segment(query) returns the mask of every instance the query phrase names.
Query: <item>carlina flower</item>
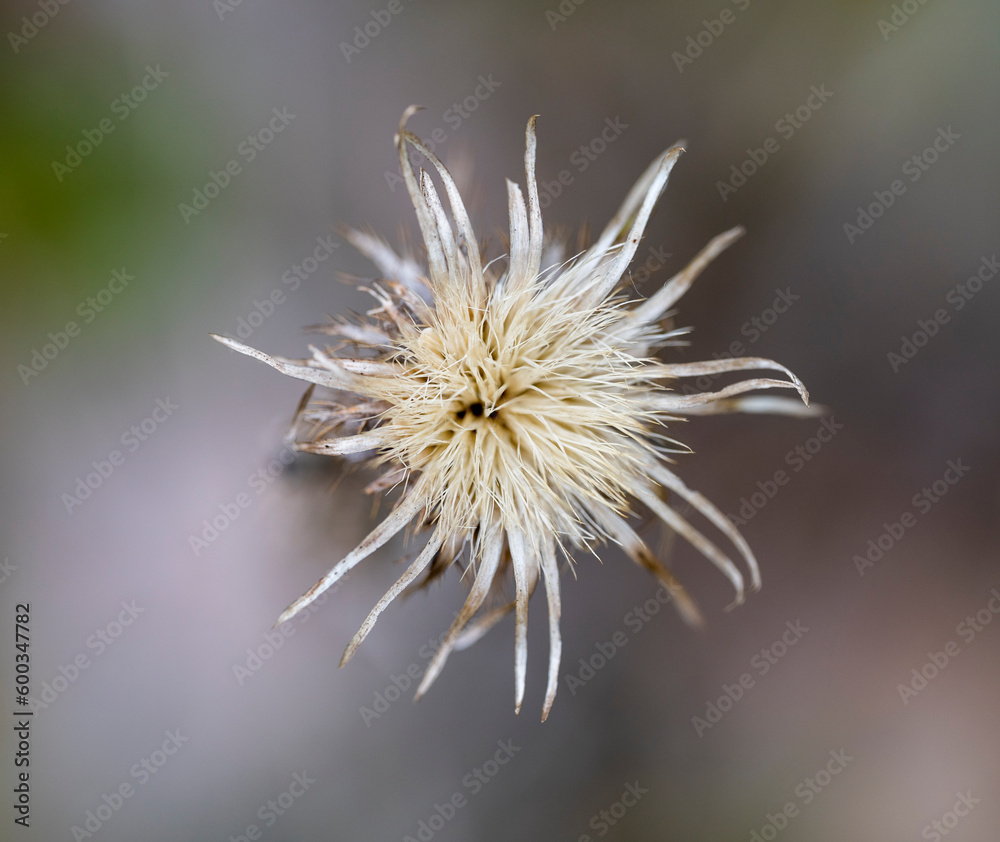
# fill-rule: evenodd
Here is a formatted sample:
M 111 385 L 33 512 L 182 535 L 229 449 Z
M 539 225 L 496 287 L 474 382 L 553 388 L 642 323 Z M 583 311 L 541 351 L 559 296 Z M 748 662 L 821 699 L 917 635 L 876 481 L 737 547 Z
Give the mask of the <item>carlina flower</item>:
M 649 217 L 683 148 L 671 147 L 651 163 L 592 246 L 567 261 L 559 244 L 544 241 L 535 170 L 535 117 L 526 124 L 526 201 L 519 185 L 507 180 L 510 227 L 508 254 L 486 264 L 454 180 L 433 152 L 405 127 L 413 106 L 404 113 L 395 141 L 403 177 L 417 216 L 427 255 L 427 269 L 371 234 L 347 229 L 344 236 L 373 262 L 382 276 L 367 289 L 377 303 L 364 320 L 341 319 L 316 329 L 335 338 L 327 348 L 310 347 L 311 358 L 295 360 L 269 356 L 228 337 L 215 339 L 311 385 L 300 403 L 293 426 L 298 451 L 365 459 L 385 470 L 366 490 L 373 493 L 402 488 L 393 511 L 351 552 L 280 615 L 279 623 L 290 619 L 409 524 L 430 536 L 400 578 L 378 602 L 344 652 L 341 666 L 350 659 L 389 603 L 421 577 L 427 583 L 457 563 L 471 582 L 469 594 L 425 672 L 416 694 L 419 699 L 438 676 L 451 652 L 473 643 L 510 611 L 515 613 L 515 711 L 520 711 L 525 687 L 528 601 L 540 579 L 544 582 L 549 616 L 550 650 L 543 722 L 555 698 L 561 651 L 559 557 L 572 566 L 572 551 L 613 542 L 663 583 L 683 618 L 697 626 L 701 617 L 691 598 L 628 522 L 638 502 L 710 560 L 733 583 L 736 605 L 744 600 L 744 577 L 737 565 L 667 502 L 671 494 L 695 510 L 732 543 L 748 570 L 752 589 L 760 588 L 759 568 L 751 550 L 730 519 L 670 470 L 671 455 L 690 451 L 664 433 L 664 425 L 686 416 L 737 411 L 809 415 L 807 390 L 786 367 L 767 359 L 751 357 L 691 363 L 663 363 L 652 354 L 687 333 L 670 327 L 671 309 L 707 265 L 744 233 L 737 227 L 716 237 L 657 292 L 637 305 L 624 296 L 628 272 Z M 685 378 L 762 369 L 780 372 L 785 378 L 753 377 L 713 391 L 682 394 L 671 387 Z M 447 213 L 429 172 L 413 170 L 411 146 L 436 170 L 451 210 Z M 795 389 L 799 399 L 740 395 L 766 389 Z M 501 597 L 509 568 L 513 571 L 514 601 Z M 326 401 L 312 400 L 315 385 L 331 391 Z

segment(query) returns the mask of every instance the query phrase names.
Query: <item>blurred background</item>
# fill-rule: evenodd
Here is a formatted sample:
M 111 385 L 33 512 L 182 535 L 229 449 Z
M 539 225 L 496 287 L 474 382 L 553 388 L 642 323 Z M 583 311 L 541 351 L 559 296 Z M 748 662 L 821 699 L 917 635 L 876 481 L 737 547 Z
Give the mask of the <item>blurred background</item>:
M 1000 8 L 989 2 L 518 2 L 508 3 L 203 0 L 171 3 L 20 1 L 3 5 L 0 56 L 0 304 L 2 708 L 15 714 L 15 606 L 30 603 L 30 828 L 5 807 L 3 839 L 688 840 L 992 839 L 999 820 L 1000 607 L 997 364 Z M 694 449 L 677 472 L 740 521 L 763 567 L 764 589 L 730 613 L 728 584 L 689 546 L 675 546 L 671 562 L 709 619 L 701 634 L 655 602 L 656 584 L 614 549 L 564 575 L 563 676 L 550 721 L 539 724 L 548 644 L 543 601 L 533 600 L 527 703 L 513 716 L 513 620 L 452 659 L 428 696 L 412 705 L 413 684 L 466 593 L 455 575 L 389 609 L 348 668 L 336 670 L 343 646 L 399 571 L 406 549 L 398 539 L 356 570 L 306 619 L 270 632 L 275 616 L 366 534 L 377 514 L 358 474 L 281 449 L 300 385 L 219 346 L 208 333 L 237 334 L 273 354 L 302 355 L 303 327 L 369 304 L 340 274 L 371 277 L 373 269 L 333 232 L 339 223 L 370 227 L 396 243 L 416 242 L 416 227 L 391 144 L 400 113 L 412 102 L 426 106 L 410 123 L 463 178 L 478 233 L 506 230 L 505 176 L 523 183 L 524 122 L 538 113 L 539 171 L 547 231 L 602 227 L 649 160 L 681 136 L 689 141 L 638 254 L 660 270 L 636 283 L 648 295 L 720 231 L 744 223 L 749 233 L 710 268 L 681 303 L 677 322 L 696 328 L 675 359 L 702 360 L 737 350 L 787 363 L 830 410 L 829 422 L 753 416 L 696 418 L 676 434 Z M 3 728 L 4 801 L 15 805 L 17 733 Z

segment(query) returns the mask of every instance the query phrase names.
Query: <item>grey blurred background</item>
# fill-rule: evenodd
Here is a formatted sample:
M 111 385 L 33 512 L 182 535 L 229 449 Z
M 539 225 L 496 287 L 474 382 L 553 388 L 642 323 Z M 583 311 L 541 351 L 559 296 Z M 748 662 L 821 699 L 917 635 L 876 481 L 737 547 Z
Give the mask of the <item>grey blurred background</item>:
M 998 279 L 967 284 L 998 253 L 998 6 L 987 2 L 620 3 L 290 2 L 24 2 L 0 13 L 0 232 L 2 393 L 1 706 L 14 719 L 14 606 L 31 603 L 31 828 L 6 808 L 0 837 L 13 839 L 662 840 L 994 839 L 998 823 L 1000 646 L 998 554 Z M 734 343 L 789 365 L 832 412 L 835 434 L 814 440 L 820 421 L 738 416 L 696 419 L 677 434 L 696 451 L 677 466 L 682 478 L 737 517 L 763 565 L 764 590 L 727 614 L 728 586 L 690 547 L 676 546 L 672 562 L 710 620 L 705 634 L 691 631 L 668 609 L 636 619 L 657 585 L 614 550 L 564 576 L 563 677 L 550 721 L 539 724 L 547 644 L 543 602 L 532 602 L 528 696 L 520 717 L 513 716 L 512 621 L 453 658 L 424 701 L 389 688 L 420 672 L 466 591 L 456 575 L 388 610 L 349 668 L 336 670 L 342 647 L 395 576 L 405 547 L 398 539 L 359 568 L 295 632 L 266 637 L 277 613 L 364 535 L 376 516 L 360 473 L 344 477 L 318 460 L 282 460 L 281 439 L 301 391 L 296 383 L 218 346 L 207 335 L 253 325 L 250 344 L 293 357 L 304 351 L 302 327 L 368 303 L 339 273 L 369 277 L 373 269 L 343 241 L 297 288 L 284 281 L 340 223 L 371 227 L 396 242 L 416 240 L 412 207 L 398 182 L 392 134 L 409 103 L 427 106 L 410 125 L 465 177 L 477 232 L 494 236 L 507 225 L 503 177 L 523 181 L 523 124 L 537 112 L 540 181 L 572 180 L 544 209 L 547 230 L 602 226 L 648 161 L 680 136 L 689 140 L 644 243 L 672 256 L 639 290 L 649 294 L 717 232 L 742 222 L 749 233 L 710 268 L 681 303 L 678 321 L 696 329 L 676 359 L 709 359 Z M 197 215 L 180 210 L 233 158 L 241 169 Z M 249 505 L 197 554 L 190 541 L 242 494 Z M 14 804 L 16 734 L 3 728 L 4 799 Z M 282 130 L 251 156 L 245 140 L 268 125 L 278 109 Z M 66 501 L 97 464 L 108 474 L 86 500 Z M 771 138 L 767 161 L 741 183 L 737 170 Z M 893 192 L 894 200 L 861 231 L 858 212 Z M 626 127 L 582 168 L 608 121 Z M 584 664 L 616 639 L 627 643 L 591 674 Z M 789 480 L 769 498 L 763 489 L 781 469 Z M 794 301 L 783 314 L 771 310 L 779 290 Z M 276 289 L 287 293 L 271 311 L 261 303 Z

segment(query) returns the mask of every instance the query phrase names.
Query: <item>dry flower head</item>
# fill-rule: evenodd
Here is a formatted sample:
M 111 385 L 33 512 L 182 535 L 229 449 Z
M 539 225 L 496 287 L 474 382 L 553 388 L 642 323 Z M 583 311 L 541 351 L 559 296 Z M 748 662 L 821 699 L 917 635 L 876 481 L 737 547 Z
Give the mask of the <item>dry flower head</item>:
M 409 524 L 430 535 L 402 576 L 375 606 L 342 656 L 346 664 L 389 602 L 420 579 L 427 581 L 457 563 L 464 567 L 471 591 L 423 676 L 416 697 L 425 694 L 453 650 L 469 645 L 511 610 L 515 615 L 515 708 L 519 712 L 525 687 L 528 600 L 540 580 L 545 584 L 550 632 L 548 683 L 542 718 L 546 718 L 555 698 L 561 650 L 559 559 L 572 563 L 572 552 L 612 541 L 662 582 L 684 619 L 697 626 L 702 620 L 692 599 L 636 532 L 630 519 L 637 501 L 714 564 L 733 583 L 736 605 L 744 599 L 744 575 L 735 562 L 667 502 L 673 497 L 689 505 L 733 544 L 755 590 L 761 585 L 758 565 L 747 543 L 727 516 L 672 471 L 671 456 L 688 450 L 665 433 L 665 426 L 686 416 L 739 411 L 809 415 L 807 389 L 786 367 L 762 357 L 673 363 L 658 360 L 654 353 L 686 333 L 670 328 L 671 309 L 707 265 L 744 232 L 738 227 L 719 235 L 652 296 L 638 303 L 627 298 L 628 271 L 651 213 L 683 148 L 674 145 L 651 163 L 597 239 L 580 254 L 565 260 L 561 244 L 545 241 L 535 175 L 535 118 L 527 122 L 525 159 L 527 202 L 519 186 L 508 180 L 509 248 L 503 258 L 486 263 L 454 180 L 432 151 L 404 127 L 414 108 L 405 112 L 395 139 L 403 178 L 414 206 L 426 250 L 427 266 L 399 255 L 375 235 L 349 229 L 344 236 L 373 262 L 382 276 L 368 288 L 377 303 L 364 320 L 341 319 L 320 329 L 335 339 L 299 361 L 273 357 L 224 336 L 217 340 L 311 385 L 297 412 L 297 450 L 366 459 L 383 470 L 369 491 L 402 490 L 394 509 L 362 542 L 278 618 L 287 621 Z M 784 377 L 751 377 L 715 391 L 681 395 L 673 386 L 687 378 L 741 371 L 776 371 Z M 422 155 L 442 183 L 451 213 L 447 212 L 430 173 L 412 167 L 410 148 Z M 501 590 L 513 571 L 514 599 L 490 606 L 486 598 Z M 744 394 L 772 389 L 794 389 L 799 399 Z M 311 400 L 316 385 L 330 391 L 326 401 Z

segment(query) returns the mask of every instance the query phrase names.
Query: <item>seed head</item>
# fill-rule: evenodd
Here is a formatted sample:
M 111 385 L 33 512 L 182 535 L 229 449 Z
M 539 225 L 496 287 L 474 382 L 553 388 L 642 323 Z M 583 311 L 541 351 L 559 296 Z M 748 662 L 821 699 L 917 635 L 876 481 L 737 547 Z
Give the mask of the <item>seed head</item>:
M 648 219 L 683 148 L 670 147 L 647 168 L 596 241 L 577 256 L 565 260 L 561 244 L 544 240 L 535 173 L 535 118 L 527 122 L 525 155 L 527 202 L 517 184 L 507 180 L 510 226 L 508 254 L 486 265 L 452 176 L 430 150 L 404 127 L 414 108 L 405 111 L 396 139 L 403 178 L 415 209 L 427 254 L 427 269 L 372 235 L 348 229 L 344 236 L 375 263 L 382 277 L 368 288 L 377 303 L 364 320 L 339 320 L 319 329 L 335 341 L 301 361 L 268 356 L 233 339 L 217 336 L 218 341 L 311 385 L 296 414 L 296 448 L 313 453 L 366 458 L 383 471 L 368 491 L 403 490 L 393 510 L 362 543 L 281 614 L 279 623 L 289 619 L 409 524 L 430 535 L 402 576 L 376 605 L 342 656 L 346 664 L 390 602 L 422 576 L 427 582 L 455 564 L 467 567 L 471 591 L 422 678 L 417 697 L 426 693 L 452 651 L 471 644 L 511 610 L 515 613 L 515 709 L 519 711 L 524 694 L 528 600 L 540 579 L 545 583 L 550 627 L 548 686 L 541 718 L 546 719 L 555 697 L 561 649 L 559 558 L 571 564 L 573 552 L 613 541 L 664 584 L 682 616 L 694 626 L 702 621 L 692 599 L 636 532 L 629 520 L 638 502 L 707 557 L 735 586 L 735 605 L 744 599 L 744 578 L 736 564 L 667 502 L 671 494 L 698 512 L 732 543 L 749 571 L 751 588 L 760 587 L 759 566 L 733 522 L 703 496 L 687 487 L 667 465 L 687 448 L 665 434 L 665 426 L 685 416 L 736 411 L 811 415 L 806 388 L 788 369 L 770 360 L 750 357 L 693 363 L 664 363 L 653 355 L 687 333 L 670 327 L 671 309 L 709 262 L 744 233 L 741 227 L 720 234 L 650 298 L 636 304 L 624 296 L 627 273 Z M 752 377 L 712 392 L 677 393 L 678 379 L 752 370 L 779 371 L 785 378 Z M 426 158 L 443 185 L 451 213 L 446 212 L 430 174 L 412 167 L 411 148 Z M 484 608 L 491 593 L 502 591 L 508 568 L 513 571 L 515 600 Z M 795 389 L 802 400 L 739 395 L 769 389 Z M 315 385 L 330 391 L 328 399 L 312 401 Z

